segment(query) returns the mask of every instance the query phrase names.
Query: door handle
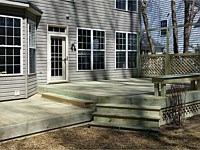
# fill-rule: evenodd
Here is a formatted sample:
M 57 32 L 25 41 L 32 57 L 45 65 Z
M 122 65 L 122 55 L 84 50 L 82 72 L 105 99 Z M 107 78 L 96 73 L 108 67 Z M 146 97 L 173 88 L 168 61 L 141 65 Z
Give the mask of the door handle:
M 67 56 L 62 60 L 64 61 L 68 61 L 68 56 Z

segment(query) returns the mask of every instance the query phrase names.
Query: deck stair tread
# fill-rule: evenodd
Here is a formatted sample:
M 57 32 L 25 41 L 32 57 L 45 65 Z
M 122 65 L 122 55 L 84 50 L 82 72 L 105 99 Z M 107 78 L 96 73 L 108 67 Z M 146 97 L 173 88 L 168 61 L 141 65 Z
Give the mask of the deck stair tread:
M 53 93 L 48 93 L 48 92 L 46 93 L 42 93 L 42 97 L 44 98 L 51 99 L 51 100 L 63 103 L 70 103 L 74 105 L 81 106 L 94 105 L 94 101 L 87 100 L 73 97 L 71 97 L 64 95 L 57 94 Z
M 134 109 L 149 110 L 156 111 L 160 111 L 161 107 L 160 106 L 156 106 L 142 105 L 127 104 L 118 104 L 110 103 L 107 103 L 103 104 L 96 104 L 97 107 L 111 108 L 124 109 Z
M 97 122 L 93 121 L 88 124 L 91 126 L 105 127 L 110 128 L 115 128 L 134 130 L 141 130 L 150 131 L 159 132 L 160 130 L 160 128 L 156 127 L 151 127 L 139 125 L 140 126 L 133 125 L 135 126 L 131 125 L 117 124 L 107 123 Z
M 130 114 L 114 113 L 108 113 L 94 112 L 93 114 L 94 118 L 95 116 L 100 117 L 110 117 L 117 118 L 132 119 L 138 119 L 145 120 L 143 119 L 147 120 L 158 121 L 160 120 L 160 116 L 154 116 L 156 115 L 152 116 L 153 115 L 149 116 L 151 115 L 141 114 L 142 115 L 138 114 L 140 115 L 136 114 Z

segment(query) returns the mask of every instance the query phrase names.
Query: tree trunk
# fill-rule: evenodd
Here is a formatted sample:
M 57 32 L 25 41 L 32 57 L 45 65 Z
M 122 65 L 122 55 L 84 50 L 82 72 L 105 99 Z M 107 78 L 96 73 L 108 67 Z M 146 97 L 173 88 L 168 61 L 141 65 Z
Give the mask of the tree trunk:
M 171 3 L 172 17 L 172 23 L 174 27 L 175 25 L 175 28 L 173 28 L 173 41 L 174 43 L 173 42 L 174 51 L 175 55 L 177 53 L 179 53 L 178 48 L 178 28 L 176 28 L 177 26 L 176 11 L 176 0 L 172 0 Z
M 142 0 L 141 3 L 141 8 L 143 19 L 144 24 L 145 26 L 146 32 L 150 47 L 151 53 L 151 54 L 155 54 L 156 52 L 154 44 L 149 30 L 148 18 L 147 13 L 147 4 L 146 0 Z
M 192 28 L 191 24 L 192 24 L 194 19 L 196 15 L 199 11 L 200 10 L 199 6 L 195 11 L 195 1 L 197 0 L 193 0 L 191 5 L 189 0 L 184 0 L 185 8 L 185 21 L 184 25 L 185 23 L 184 30 L 184 48 L 183 53 L 187 53 L 189 49 L 189 42 Z

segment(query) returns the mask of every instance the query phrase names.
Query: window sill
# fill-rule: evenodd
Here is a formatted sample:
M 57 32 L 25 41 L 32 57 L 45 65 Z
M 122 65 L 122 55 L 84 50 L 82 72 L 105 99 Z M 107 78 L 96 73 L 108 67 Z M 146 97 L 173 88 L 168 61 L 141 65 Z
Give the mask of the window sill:
M 30 74 L 27 75 L 29 76 L 36 76 L 38 74 L 34 73 L 30 73 Z
M 121 9 L 116 8 L 113 10 L 119 11 L 131 13 L 137 13 L 138 15 L 138 11 L 132 11 Z
M 0 77 L 12 77 L 23 76 L 23 74 L 0 74 Z
M 97 69 L 95 70 L 77 70 L 77 72 L 88 72 L 101 71 L 106 71 L 106 69 Z
M 136 70 L 138 68 L 115 68 L 115 70 Z

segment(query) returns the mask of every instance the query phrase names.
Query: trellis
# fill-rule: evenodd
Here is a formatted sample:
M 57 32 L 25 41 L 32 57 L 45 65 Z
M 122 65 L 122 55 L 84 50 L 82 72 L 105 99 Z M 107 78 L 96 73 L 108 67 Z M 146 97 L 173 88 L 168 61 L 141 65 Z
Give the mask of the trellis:
M 183 74 L 194 73 L 200 72 L 200 53 L 197 53 L 193 54 L 172 54 L 144 55 L 140 55 L 140 70 L 139 75 L 142 77 L 151 77 L 161 75 L 179 74 Z

